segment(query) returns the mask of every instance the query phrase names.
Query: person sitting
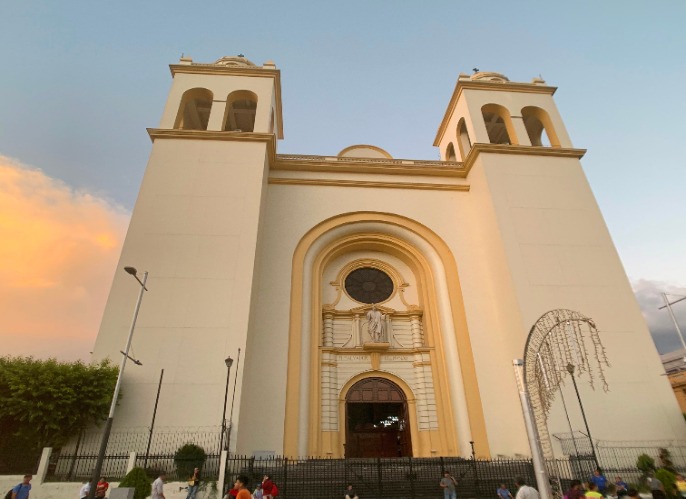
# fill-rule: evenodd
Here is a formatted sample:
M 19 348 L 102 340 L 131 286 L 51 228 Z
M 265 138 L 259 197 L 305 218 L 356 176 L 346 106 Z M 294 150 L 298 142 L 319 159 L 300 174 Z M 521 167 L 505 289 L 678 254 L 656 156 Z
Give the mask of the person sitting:
M 622 480 L 620 476 L 616 476 L 614 482 L 616 490 L 616 494 L 618 498 L 620 498 L 626 496 L 628 491 L 628 484 Z
M 358 494 L 354 491 L 352 484 L 348 484 L 346 489 L 345 492 L 345 499 L 359 499 L 359 498 Z

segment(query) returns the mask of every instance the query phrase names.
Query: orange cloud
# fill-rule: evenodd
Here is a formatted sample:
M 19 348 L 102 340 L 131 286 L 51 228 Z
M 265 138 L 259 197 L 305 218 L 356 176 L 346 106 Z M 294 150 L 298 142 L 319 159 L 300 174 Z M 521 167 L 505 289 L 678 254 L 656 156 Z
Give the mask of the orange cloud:
M 62 182 L 0 154 L 0 355 L 33 355 L 37 357 L 56 357 L 63 360 L 88 359 L 96 336 L 130 216 L 126 210 L 98 196 L 75 190 Z

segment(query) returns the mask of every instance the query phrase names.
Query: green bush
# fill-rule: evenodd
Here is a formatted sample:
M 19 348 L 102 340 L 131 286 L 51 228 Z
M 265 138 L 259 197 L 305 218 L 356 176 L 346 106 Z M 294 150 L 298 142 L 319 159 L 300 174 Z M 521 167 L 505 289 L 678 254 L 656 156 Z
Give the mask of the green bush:
M 174 461 L 177 471 L 177 475 L 180 480 L 186 480 L 192 476 L 195 467 L 202 469 L 207 457 L 207 456 L 203 448 L 195 444 L 187 443 L 180 447 L 175 454 Z
M 152 484 L 144 469 L 139 467 L 135 467 L 126 475 L 119 485 L 119 487 L 129 487 L 135 489 L 134 495 L 134 499 L 144 499 L 151 495 L 152 488 Z
M 637 460 L 636 467 L 641 471 L 644 476 L 646 476 L 652 471 L 656 471 L 655 460 L 646 454 L 641 454 Z
M 676 488 L 675 484 L 676 478 L 675 474 L 665 468 L 661 468 L 656 471 L 655 476 L 664 486 L 665 492 L 668 497 L 674 497 L 676 494 Z

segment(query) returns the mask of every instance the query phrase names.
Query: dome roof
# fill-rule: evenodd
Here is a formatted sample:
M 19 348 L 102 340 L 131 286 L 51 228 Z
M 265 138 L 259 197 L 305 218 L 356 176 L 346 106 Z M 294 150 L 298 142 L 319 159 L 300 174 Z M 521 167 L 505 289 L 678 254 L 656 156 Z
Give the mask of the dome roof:
M 219 59 L 212 64 L 217 65 L 224 66 L 241 67 L 257 67 L 254 63 L 250 61 L 242 55 L 237 56 L 225 56 Z
M 378 147 L 371 145 L 361 144 L 348 147 L 339 152 L 338 157 L 372 158 L 379 158 L 392 159 L 392 156 L 386 151 Z
M 509 82 L 509 79 L 504 75 L 500 73 L 494 72 L 486 72 L 480 71 L 470 76 L 472 80 L 479 80 L 499 82 Z

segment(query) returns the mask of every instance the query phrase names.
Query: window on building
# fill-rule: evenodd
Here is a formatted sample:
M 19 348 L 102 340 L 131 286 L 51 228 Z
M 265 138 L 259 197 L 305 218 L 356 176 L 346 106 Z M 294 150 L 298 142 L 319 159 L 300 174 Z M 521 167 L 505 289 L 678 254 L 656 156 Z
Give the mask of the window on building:
M 255 93 L 245 90 L 232 92 L 228 98 L 223 130 L 228 131 L 253 132 L 254 130 L 256 112 L 258 99 Z
M 213 98 L 213 94 L 209 90 L 202 88 L 195 88 L 185 92 L 182 97 L 174 128 L 178 129 L 193 130 L 207 130 Z
M 469 153 L 471 149 L 471 141 L 469 137 L 464 118 L 459 121 L 457 128 L 458 144 L 461 156 L 462 161 L 464 161 Z
M 521 112 L 524 124 L 532 146 L 559 147 L 560 144 L 551 121 L 547 112 L 540 108 L 532 106 L 528 106 L 523 108 Z
M 513 128 L 509 111 L 502 106 L 494 104 L 489 104 L 482 107 L 482 111 L 483 117 L 489 138 L 489 142 L 493 144 L 515 144 L 517 143 Z
M 445 156 L 445 160 L 448 161 L 457 161 L 454 147 L 452 143 L 449 143 L 448 147 L 446 149 Z

